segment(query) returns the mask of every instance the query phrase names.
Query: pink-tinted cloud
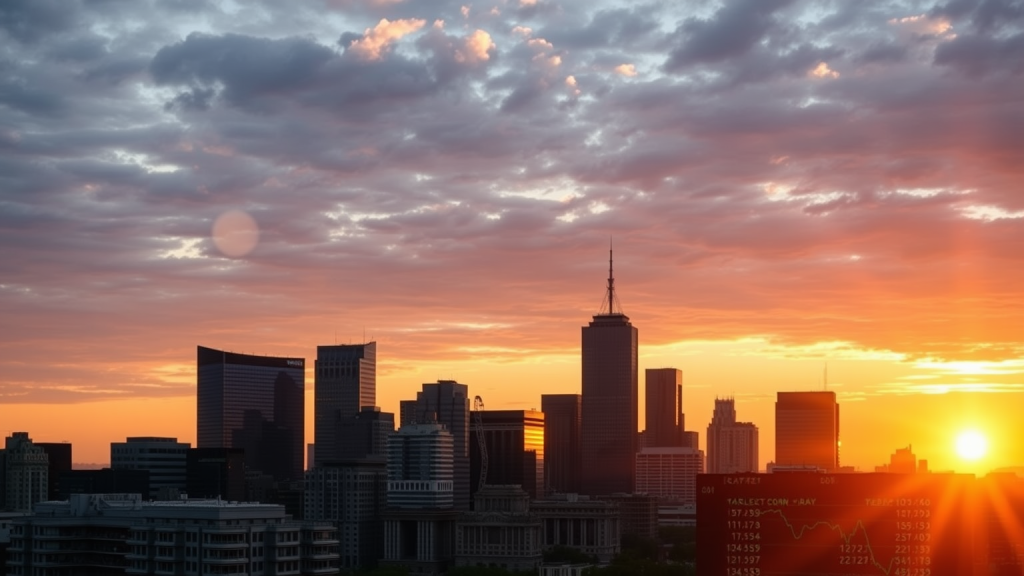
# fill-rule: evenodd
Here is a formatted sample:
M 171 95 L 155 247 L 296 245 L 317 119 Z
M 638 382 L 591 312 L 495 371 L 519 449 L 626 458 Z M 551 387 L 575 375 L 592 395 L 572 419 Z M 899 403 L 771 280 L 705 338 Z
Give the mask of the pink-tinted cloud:
M 0 87 L 0 336 L 1 395 L 9 402 L 69 402 L 98 397 L 187 395 L 190 380 L 180 378 L 197 342 L 247 352 L 312 355 L 315 344 L 372 336 L 381 341 L 391 371 L 418 363 L 576 354 L 580 326 L 600 307 L 608 236 L 615 237 L 620 297 L 647 345 L 757 337 L 790 347 L 837 341 L 906 358 L 996 360 L 1021 357 L 1024 271 L 1022 72 L 1018 55 L 1024 18 L 1000 3 L 920 5 L 908 13 L 902 5 L 843 3 L 809 12 L 801 3 L 746 1 L 702 11 L 614 2 L 514 5 L 495 16 L 492 3 L 328 3 L 331 13 L 267 2 L 262 9 L 238 15 L 213 3 L 183 10 L 97 3 L 72 3 L 62 11 L 4 9 L 0 32 L 11 57 Z M 258 241 L 245 256 L 226 258 L 210 235 L 217 217 L 233 210 L 247 213 L 259 228 Z
M 351 52 L 362 59 L 371 60 L 379 60 L 387 49 L 397 40 L 420 29 L 425 25 L 426 21 L 422 19 L 401 19 L 393 21 L 383 18 L 372 28 L 367 28 L 362 37 L 352 42 L 348 47 Z

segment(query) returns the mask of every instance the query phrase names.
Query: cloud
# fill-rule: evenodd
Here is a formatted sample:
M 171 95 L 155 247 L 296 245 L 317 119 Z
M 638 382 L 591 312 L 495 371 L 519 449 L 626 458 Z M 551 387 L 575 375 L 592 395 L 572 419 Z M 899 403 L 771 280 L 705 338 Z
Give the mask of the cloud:
M 420 29 L 425 25 L 426 21 L 421 19 L 401 19 L 393 21 L 383 18 L 373 29 L 367 28 L 362 37 L 348 45 L 348 50 L 359 57 L 368 60 L 379 60 L 395 41 L 407 35 Z
M 463 63 L 477 63 L 487 61 L 491 58 L 491 53 L 496 47 L 490 35 L 485 31 L 481 30 L 477 30 L 465 38 L 463 47 L 456 52 L 456 60 Z

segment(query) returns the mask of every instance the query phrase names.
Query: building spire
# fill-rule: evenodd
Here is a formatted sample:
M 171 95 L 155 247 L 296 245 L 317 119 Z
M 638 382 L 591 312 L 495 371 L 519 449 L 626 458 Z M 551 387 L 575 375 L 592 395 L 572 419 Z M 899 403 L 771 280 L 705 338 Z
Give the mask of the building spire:
M 608 309 L 608 315 L 614 314 L 614 286 L 613 263 L 613 248 L 612 239 L 610 236 L 609 241 L 609 270 L 607 291 Z

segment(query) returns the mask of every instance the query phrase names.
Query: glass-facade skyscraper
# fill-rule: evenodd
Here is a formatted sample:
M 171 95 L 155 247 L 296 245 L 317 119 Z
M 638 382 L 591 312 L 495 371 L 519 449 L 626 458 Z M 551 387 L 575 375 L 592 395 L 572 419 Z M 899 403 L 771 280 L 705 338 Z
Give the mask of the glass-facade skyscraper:
M 339 418 L 355 418 L 363 408 L 376 406 L 376 342 L 362 344 L 318 346 L 314 380 L 314 456 L 317 464 L 338 457 L 337 425 Z
M 199 448 L 241 448 L 245 450 L 246 469 L 264 472 L 277 480 L 299 480 L 303 478 L 304 440 L 304 359 L 237 354 L 199 346 L 197 352 L 197 443 Z
M 614 291 L 614 281 L 610 257 L 606 306 L 582 331 L 582 404 L 581 439 L 582 467 L 581 490 L 584 494 L 599 495 L 621 492 L 632 493 L 635 487 L 635 459 L 637 450 L 638 406 L 638 332 L 618 306 Z
M 803 391 L 801 392 L 777 392 L 776 412 L 775 466 L 812 466 L 828 471 L 839 469 L 839 408 L 834 391 Z

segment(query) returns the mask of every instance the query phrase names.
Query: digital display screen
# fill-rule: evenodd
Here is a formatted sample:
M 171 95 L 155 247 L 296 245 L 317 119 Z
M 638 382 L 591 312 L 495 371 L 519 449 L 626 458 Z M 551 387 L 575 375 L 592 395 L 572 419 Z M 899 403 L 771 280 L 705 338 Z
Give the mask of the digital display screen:
M 823 474 L 807 472 L 787 472 L 771 474 L 698 474 L 697 499 L 697 565 L 699 574 L 710 576 L 961 576 L 972 573 L 973 521 L 971 517 L 972 476 L 948 474 Z

